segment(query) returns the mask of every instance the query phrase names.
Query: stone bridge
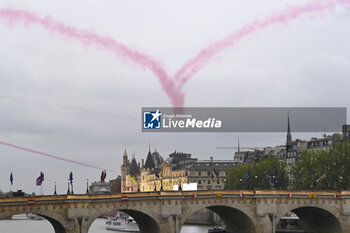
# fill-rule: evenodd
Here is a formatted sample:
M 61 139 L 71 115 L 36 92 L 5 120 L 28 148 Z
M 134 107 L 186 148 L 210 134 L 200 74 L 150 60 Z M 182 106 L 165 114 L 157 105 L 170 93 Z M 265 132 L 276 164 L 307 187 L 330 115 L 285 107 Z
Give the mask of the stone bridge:
M 218 214 L 225 223 L 227 232 L 236 233 L 269 233 L 274 232 L 277 224 L 282 216 L 290 212 L 296 213 L 303 222 L 305 231 L 319 233 L 350 233 L 350 191 L 329 192 L 319 191 L 293 191 L 274 190 L 236 191 L 220 190 L 222 191 L 168 192 L 161 192 L 108 195 L 68 195 L 40 196 L 4 198 L 0 199 L 0 220 L 8 218 L 15 214 L 28 213 L 35 213 L 47 219 L 52 225 L 56 233 L 88 233 L 90 226 L 98 217 L 110 214 L 115 211 L 122 211 L 133 217 L 137 222 L 142 233 L 179 233 L 187 218 L 200 209 L 207 208 Z

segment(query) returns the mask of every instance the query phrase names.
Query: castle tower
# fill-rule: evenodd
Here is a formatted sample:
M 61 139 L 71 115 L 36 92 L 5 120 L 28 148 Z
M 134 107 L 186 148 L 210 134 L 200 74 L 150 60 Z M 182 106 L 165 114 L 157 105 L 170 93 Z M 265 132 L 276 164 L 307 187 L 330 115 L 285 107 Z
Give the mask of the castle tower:
M 126 149 L 125 149 L 123 157 L 123 163 L 124 167 L 126 164 L 127 166 L 128 158 L 127 154 Z
M 126 181 L 128 174 L 129 171 L 128 166 L 128 158 L 126 150 L 126 148 L 123 155 L 123 163 L 121 167 L 121 192 L 123 193 L 126 189 L 127 183 L 127 179 Z

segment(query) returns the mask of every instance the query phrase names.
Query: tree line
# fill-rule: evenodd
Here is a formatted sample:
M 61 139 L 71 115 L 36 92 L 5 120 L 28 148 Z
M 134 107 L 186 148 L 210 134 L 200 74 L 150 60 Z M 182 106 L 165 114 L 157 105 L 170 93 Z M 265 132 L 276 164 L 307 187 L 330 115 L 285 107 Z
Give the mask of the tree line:
M 245 189 L 249 190 L 256 189 L 270 189 L 274 188 L 279 189 L 312 190 L 346 190 L 350 189 L 350 142 L 343 142 L 345 143 L 335 145 L 326 149 L 312 150 L 305 150 L 295 164 L 287 166 L 286 162 L 274 157 L 267 158 L 254 163 L 250 163 L 234 166 L 230 171 L 226 180 L 225 189 Z

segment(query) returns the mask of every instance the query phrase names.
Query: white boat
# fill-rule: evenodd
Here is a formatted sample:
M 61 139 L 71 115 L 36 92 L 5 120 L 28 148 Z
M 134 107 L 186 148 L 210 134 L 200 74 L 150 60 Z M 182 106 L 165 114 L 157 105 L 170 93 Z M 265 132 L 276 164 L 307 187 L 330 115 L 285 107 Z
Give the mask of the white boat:
M 15 214 L 17 215 L 13 215 L 11 218 L 11 220 L 30 220 L 27 215 L 28 214 Z
M 30 213 L 26 214 L 20 214 L 14 215 L 10 218 L 13 220 L 44 220 L 44 218 L 38 215 Z
M 36 214 L 29 213 L 28 215 L 27 213 L 27 217 L 32 220 L 44 220 L 44 218 Z
M 282 216 L 277 226 L 276 232 L 279 233 L 285 233 L 283 232 L 290 233 L 303 233 L 303 226 L 298 216 L 293 213 L 292 213 L 288 216 Z
M 140 232 L 139 228 L 136 222 L 133 218 L 129 217 L 123 217 L 111 218 L 110 216 L 106 222 L 106 229 L 108 230 L 112 230 L 124 232 Z

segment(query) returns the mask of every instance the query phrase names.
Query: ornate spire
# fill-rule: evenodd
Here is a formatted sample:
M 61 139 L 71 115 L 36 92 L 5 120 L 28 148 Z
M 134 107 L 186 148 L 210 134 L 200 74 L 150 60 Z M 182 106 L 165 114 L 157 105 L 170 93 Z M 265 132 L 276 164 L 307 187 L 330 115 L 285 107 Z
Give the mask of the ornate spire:
M 123 156 L 123 165 L 127 165 L 128 161 L 127 151 L 126 150 L 126 145 L 125 148 Z
M 286 146 L 287 152 L 290 148 L 290 145 L 292 141 L 292 139 L 290 127 L 290 123 L 289 110 L 288 113 L 287 133 L 286 142 Z
M 126 145 L 126 143 L 124 147 L 124 152 L 123 156 L 127 156 Z

